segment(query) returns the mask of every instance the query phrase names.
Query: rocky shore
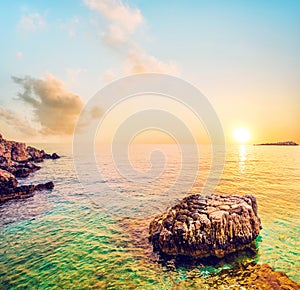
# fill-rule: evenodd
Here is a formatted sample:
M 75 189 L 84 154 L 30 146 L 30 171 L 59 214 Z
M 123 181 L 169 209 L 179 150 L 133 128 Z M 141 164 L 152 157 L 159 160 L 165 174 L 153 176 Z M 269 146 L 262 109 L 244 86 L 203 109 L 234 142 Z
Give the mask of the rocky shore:
M 274 271 L 268 264 L 257 264 L 253 262 L 250 262 L 245 264 L 240 264 L 230 269 L 225 269 L 215 274 L 213 274 L 208 277 L 189 277 L 176 283 L 175 289 L 223 289 L 234 289 L 238 290 L 242 289 L 271 290 L 280 290 L 284 289 L 289 290 L 300 290 L 300 285 L 293 281 L 284 273 L 280 271 Z
M 149 239 L 153 246 L 154 250 L 168 255 L 175 256 L 179 255 L 197 258 L 212 256 L 220 258 L 227 254 L 252 246 L 253 242 L 260 232 L 261 227 L 261 223 L 257 213 L 257 203 L 255 197 L 251 195 L 240 196 L 236 195 L 213 195 L 206 197 L 196 194 L 187 197 L 174 206 L 168 209 L 165 213 L 158 216 L 150 223 L 149 232 Z
M 43 184 L 18 186 L 18 177 L 27 177 L 31 173 L 40 169 L 41 167 L 35 164 L 45 161 L 43 159 L 57 159 L 61 157 L 55 153 L 51 154 L 46 153 L 44 150 L 40 150 L 30 146 L 26 146 L 26 144 L 18 142 L 5 140 L 0 133 L 0 202 L 4 202 L 11 199 L 28 197 L 32 196 L 35 191 L 51 189 L 54 187 L 54 183 L 51 181 Z

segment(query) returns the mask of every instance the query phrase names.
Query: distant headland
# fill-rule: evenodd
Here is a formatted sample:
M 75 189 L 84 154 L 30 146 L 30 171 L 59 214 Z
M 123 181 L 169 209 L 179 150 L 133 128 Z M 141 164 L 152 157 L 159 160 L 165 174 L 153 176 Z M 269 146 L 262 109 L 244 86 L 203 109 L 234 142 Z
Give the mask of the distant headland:
M 278 142 L 272 143 L 268 143 L 252 144 L 255 146 L 298 146 L 300 145 L 295 142 L 291 141 L 286 141 L 284 142 Z

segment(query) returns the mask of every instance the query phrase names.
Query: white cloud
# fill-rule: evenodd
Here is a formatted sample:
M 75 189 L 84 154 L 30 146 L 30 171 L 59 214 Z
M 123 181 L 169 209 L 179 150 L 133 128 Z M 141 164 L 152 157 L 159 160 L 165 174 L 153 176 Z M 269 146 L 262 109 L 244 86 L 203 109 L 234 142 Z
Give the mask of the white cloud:
M 16 58 L 20 60 L 23 58 L 23 53 L 21 51 L 17 51 L 16 54 Z
M 112 29 L 110 32 L 114 31 L 118 26 L 118 33 L 129 34 L 133 33 L 144 21 L 143 17 L 139 9 L 130 7 L 120 1 L 112 0 L 84 0 L 84 3 L 92 10 L 98 11 L 108 22 L 114 25 L 115 29 Z
M 167 63 L 160 60 L 155 57 L 150 55 L 143 51 L 138 49 L 137 49 L 130 51 L 124 63 L 124 69 L 123 71 L 125 75 L 127 75 L 135 73 L 154 72 L 161 73 L 169 73 L 175 75 L 179 73 L 175 62 L 169 62 Z
M 28 121 L 24 119 L 16 113 L 8 109 L 4 108 L 0 106 L 0 113 L 1 121 L 4 121 L 6 125 L 13 127 L 13 128 L 21 133 L 26 136 L 32 136 L 36 135 L 37 131 L 37 130 L 30 125 Z
M 102 81 L 105 83 L 111 82 L 111 81 L 117 77 L 117 73 L 111 69 L 109 69 L 104 73 L 105 74 L 101 76 L 100 79 Z
M 84 2 L 91 10 L 96 11 L 103 17 L 106 22 L 106 31 L 102 34 L 102 38 L 105 44 L 112 48 L 122 56 L 126 55 L 122 66 L 123 70 L 120 74 L 125 75 L 141 72 L 157 72 L 174 74 L 178 74 L 178 70 L 176 66 L 175 62 L 164 62 L 149 54 L 142 48 L 138 44 L 133 37 L 137 30 L 143 27 L 145 20 L 139 8 L 131 7 L 127 4 L 125 4 L 121 1 L 111 0 L 84 0 Z M 111 74 L 111 70 L 108 70 L 103 77 L 105 79 L 109 79 L 116 76 Z
M 31 32 L 38 31 L 46 27 L 46 22 L 44 18 L 41 14 L 37 13 L 30 13 L 32 14 L 24 15 L 22 16 L 19 22 L 19 28 L 24 31 Z

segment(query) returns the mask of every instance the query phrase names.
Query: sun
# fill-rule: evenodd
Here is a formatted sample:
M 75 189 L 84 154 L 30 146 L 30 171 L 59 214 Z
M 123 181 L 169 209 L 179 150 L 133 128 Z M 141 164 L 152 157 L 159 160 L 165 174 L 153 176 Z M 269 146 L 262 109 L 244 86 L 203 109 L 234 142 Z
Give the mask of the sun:
M 244 128 L 238 128 L 234 131 L 233 135 L 235 140 L 240 143 L 244 143 L 249 141 L 251 136 L 251 135 L 248 129 Z

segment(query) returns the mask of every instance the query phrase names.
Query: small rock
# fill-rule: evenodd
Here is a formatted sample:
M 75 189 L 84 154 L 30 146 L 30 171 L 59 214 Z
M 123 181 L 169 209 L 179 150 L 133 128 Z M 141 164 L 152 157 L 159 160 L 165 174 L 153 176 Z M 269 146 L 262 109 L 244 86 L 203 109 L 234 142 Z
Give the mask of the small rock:
M 59 159 L 60 157 L 57 153 L 53 153 L 51 156 L 51 159 Z
M 35 186 L 35 190 L 40 190 L 38 191 L 45 190 L 49 190 L 54 188 L 54 184 L 51 180 L 51 182 L 48 182 L 43 184 L 39 184 Z

